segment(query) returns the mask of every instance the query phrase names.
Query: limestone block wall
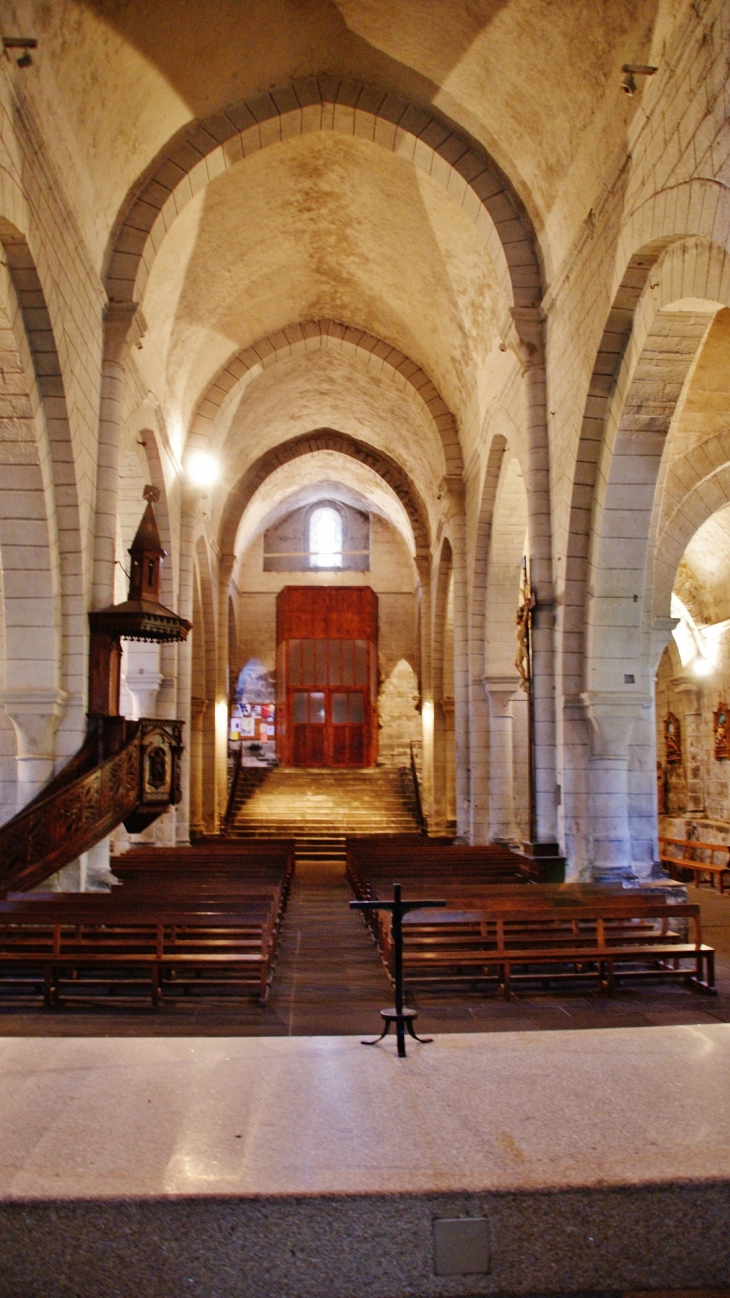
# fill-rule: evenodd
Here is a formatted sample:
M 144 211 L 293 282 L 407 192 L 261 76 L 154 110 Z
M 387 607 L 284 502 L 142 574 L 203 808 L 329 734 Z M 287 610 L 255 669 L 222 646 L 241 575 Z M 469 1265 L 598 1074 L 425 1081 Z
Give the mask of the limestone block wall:
M 652 734 L 646 722 L 651 703 L 653 671 L 651 583 L 644 583 L 642 550 L 649 532 L 646 513 L 657 479 L 661 435 L 668 427 L 680 390 L 652 428 L 634 429 L 620 484 L 623 499 L 610 519 L 596 507 L 611 478 L 619 486 L 618 463 L 611 460 L 631 385 L 655 310 L 674 299 L 724 301 L 728 288 L 713 249 L 727 246 L 729 231 L 725 176 L 730 145 L 727 120 L 728 14 L 721 2 L 684 8 L 662 54 L 660 69 L 642 91 L 642 109 L 605 167 L 603 188 L 551 283 L 542 307 L 547 311 L 552 510 L 557 603 L 559 783 L 562 789 L 559 829 L 575 873 L 592 867 L 596 862 L 598 807 L 609 825 L 624 825 L 613 846 L 616 860 L 647 870 L 654 810 Z M 585 634 L 591 600 L 603 573 L 617 575 L 604 580 L 603 622 L 593 644 Z M 679 325 L 669 381 L 681 380 L 683 356 L 691 360 L 693 349 Z M 673 244 L 688 241 L 669 283 L 662 284 L 661 259 Z M 656 366 L 654 388 L 649 374 L 640 396 L 644 401 L 667 399 L 660 365 Z M 597 646 L 612 683 L 593 676 Z M 624 722 L 610 736 L 606 724 L 623 708 Z M 629 592 L 626 574 L 637 563 L 637 585 Z M 600 551 L 603 569 L 590 568 Z
M 231 679 L 236 679 L 244 663 L 257 657 L 268 671 L 274 672 L 276 647 L 276 596 L 285 585 L 345 586 L 368 585 L 377 593 L 379 602 L 379 759 L 389 765 L 404 765 L 409 759 L 409 743 L 420 740 L 419 686 L 420 656 L 419 649 L 415 567 L 400 533 L 380 515 L 371 516 L 371 567 L 367 572 L 339 571 L 265 572 L 262 534 L 249 546 L 236 569 L 234 599 L 237 610 L 236 624 L 238 629 L 237 658 L 231 665 Z
M 714 748 L 713 712 L 730 697 L 730 638 L 726 633 L 722 639 L 717 663 L 711 677 L 699 679 L 682 670 L 676 650 L 671 645 L 663 654 L 657 678 L 656 701 L 656 735 L 657 757 L 661 763 L 666 784 L 666 816 L 722 826 L 730 824 L 730 759 L 716 760 Z M 667 765 L 664 721 L 669 712 L 678 717 L 681 729 L 682 763 L 678 766 Z

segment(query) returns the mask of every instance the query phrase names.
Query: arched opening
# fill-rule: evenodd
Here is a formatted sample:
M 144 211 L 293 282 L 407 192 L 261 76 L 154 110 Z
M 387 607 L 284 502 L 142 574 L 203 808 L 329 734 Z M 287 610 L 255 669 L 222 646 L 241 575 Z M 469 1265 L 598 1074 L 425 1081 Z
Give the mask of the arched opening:
M 329 503 L 316 506 L 311 512 L 308 519 L 308 544 L 310 564 L 313 569 L 337 569 L 343 567 L 343 517 L 336 505 Z
M 656 683 L 656 750 L 657 802 L 660 835 L 711 842 L 730 841 L 730 591 L 730 505 L 713 512 L 688 543 L 677 570 L 671 600 L 672 636 L 660 659 Z

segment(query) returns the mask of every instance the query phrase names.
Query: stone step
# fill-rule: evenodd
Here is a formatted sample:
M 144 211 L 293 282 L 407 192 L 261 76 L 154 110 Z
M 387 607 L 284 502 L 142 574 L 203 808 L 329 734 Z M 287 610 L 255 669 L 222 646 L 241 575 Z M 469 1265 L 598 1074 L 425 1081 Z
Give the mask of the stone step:
M 247 786 L 235 810 L 229 832 L 231 838 L 283 837 L 309 841 L 301 850 L 312 859 L 344 859 L 344 837 L 348 834 L 384 833 L 388 834 L 413 833 L 417 827 L 411 810 L 403 798 L 399 771 L 380 768 L 345 770 L 290 768 L 275 768 L 259 778 L 255 788 Z M 329 856 L 335 849 L 333 839 L 337 840 L 336 858 Z

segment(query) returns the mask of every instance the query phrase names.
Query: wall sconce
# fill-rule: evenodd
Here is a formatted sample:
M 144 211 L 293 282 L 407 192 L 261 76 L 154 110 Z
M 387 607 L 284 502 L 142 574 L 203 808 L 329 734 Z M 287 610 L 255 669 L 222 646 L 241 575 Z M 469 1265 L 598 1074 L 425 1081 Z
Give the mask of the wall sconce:
M 621 87 L 624 93 L 632 97 L 636 92 L 637 86 L 634 78 L 637 76 L 652 76 L 658 70 L 656 66 L 646 65 L 634 65 L 626 64 L 622 66 L 622 74 Z

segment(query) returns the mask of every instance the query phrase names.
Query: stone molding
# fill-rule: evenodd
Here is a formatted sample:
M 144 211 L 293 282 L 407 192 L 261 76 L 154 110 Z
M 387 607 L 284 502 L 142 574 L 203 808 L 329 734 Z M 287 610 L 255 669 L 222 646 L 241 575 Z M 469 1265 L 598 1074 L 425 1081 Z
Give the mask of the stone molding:
M 62 689 L 38 690 L 2 689 L 0 693 L 0 702 L 13 725 L 16 735 L 18 759 L 31 758 L 53 760 L 55 753 L 55 735 L 58 724 L 68 702 L 68 695 Z

